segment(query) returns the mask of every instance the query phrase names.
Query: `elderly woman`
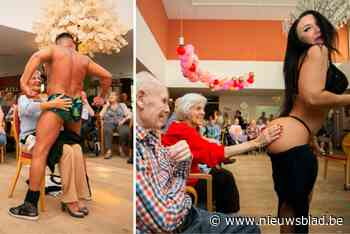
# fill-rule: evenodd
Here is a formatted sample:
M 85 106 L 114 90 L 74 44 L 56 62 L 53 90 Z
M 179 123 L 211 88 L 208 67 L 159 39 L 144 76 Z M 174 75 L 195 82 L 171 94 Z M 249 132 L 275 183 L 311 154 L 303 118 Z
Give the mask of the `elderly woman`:
M 214 167 L 227 160 L 231 159 L 234 156 L 266 145 L 278 138 L 281 133 L 281 126 L 275 125 L 270 127 L 254 140 L 237 145 L 229 146 L 223 146 L 219 144 L 213 143 L 203 138 L 198 132 L 198 127 L 202 124 L 205 113 L 204 108 L 207 102 L 206 98 L 199 94 L 191 93 L 185 95 L 178 100 L 175 110 L 178 121 L 172 123 L 167 132 L 162 138 L 162 143 L 167 146 L 172 145 L 181 140 L 186 140 L 192 153 L 193 157 L 191 172 L 196 173 L 201 172 L 197 164 L 206 164 L 212 168 L 211 173 L 213 177 L 213 193 L 217 212 L 228 213 L 233 213 L 239 211 L 239 196 L 232 173 L 224 169 L 217 169 Z M 197 180 L 189 180 L 188 184 L 196 187 L 199 194 L 199 199 L 202 200 L 205 195 L 205 190 L 203 184 Z
M 88 186 L 86 178 L 86 171 L 82 151 L 78 141 L 75 145 L 64 144 L 63 143 L 59 161 L 59 167 L 62 183 L 63 192 L 61 205 L 63 211 L 67 211 L 72 217 L 81 218 L 90 213 L 82 201 L 89 199 L 89 195 Z M 65 110 L 71 106 L 71 101 L 63 98 L 63 95 L 59 96 L 54 100 L 46 101 L 46 95 L 42 95 L 38 93 L 36 96 L 29 98 L 25 95 L 21 95 L 18 100 L 18 107 L 20 122 L 20 140 L 23 152 L 31 152 L 35 143 L 35 135 L 37 122 L 42 112 L 52 108 L 57 108 Z M 37 87 L 40 82 L 40 72 L 36 72 L 29 81 L 29 85 L 32 87 Z M 10 208 L 10 214 L 18 218 L 18 208 Z M 38 215 L 37 214 L 30 219 L 37 219 Z M 49 158 L 50 161 L 51 154 Z
M 248 126 L 246 131 L 247 131 L 248 140 L 252 140 L 257 138 L 259 134 L 259 128 L 257 127 L 256 120 L 254 119 L 250 122 L 249 126 Z
M 229 131 L 230 135 L 235 143 L 235 144 L 239 144 L 247 141 L 247 136 L 242 129 L 241 125 L 239 125 L 239 118 L 235 118 L 234 120 L 234 124 L 230 127 Z
M 130 130 L 128 124 L 128 120 L 130 120 L 131 114 L 129 110 L 125 104 L 118 102 L 118 96 L 116 92 L 111 92 L 109 96 L 108 101 L 104 106 L 100 113 L 101 118 L 103 118 L 104 123 L 104 139 L 106 154 L 104 158 L 109 160 L 112 156 L 112 147 L 113 133 L 117 128 L 119 135 L 119 139 L 122 149 L 126 155 L 128 155 L 127 151 L 129 146 L 129 136 Z

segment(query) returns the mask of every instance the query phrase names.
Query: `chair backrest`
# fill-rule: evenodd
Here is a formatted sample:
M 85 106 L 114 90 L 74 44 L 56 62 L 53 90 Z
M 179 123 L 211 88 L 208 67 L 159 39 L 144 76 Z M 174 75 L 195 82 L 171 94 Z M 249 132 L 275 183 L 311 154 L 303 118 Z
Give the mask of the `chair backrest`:
M 350 133 L 349 133 L 346 135 L 345 136 L 342 141 L 342 148 L 346 155 L 349 155 L 350 153 Z
M 18 143 L 19 145 L 19 140 L 20 126 L 20 122 L 18 110 L 18 107 L 14 109 L 13 118 L 13 128 L 14 134 L 13 134 L 17 145 Z

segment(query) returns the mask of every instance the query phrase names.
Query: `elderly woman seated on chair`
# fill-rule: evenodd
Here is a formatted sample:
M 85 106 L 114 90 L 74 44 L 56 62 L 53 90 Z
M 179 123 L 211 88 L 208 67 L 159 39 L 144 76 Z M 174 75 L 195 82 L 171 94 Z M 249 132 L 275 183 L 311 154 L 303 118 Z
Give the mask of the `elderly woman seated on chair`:
M 206 164 L 211 168 L 210 173 L 213 177 L 213 196 L 217 212 L 228 213 L 234 213 L 239 211 L 239 195 L 232 172 L 221 168 L 216 168 L 216 166 L 232 158 L 232 157 L 240 154 L 268 144 L 279 137 L 281 133 L 281 127 L 276 125 L 267 128 L 258 138 L 241 144 L 230 146 L 226 146 L 212 142 L 202 137 L 198 132 L 198 128 L 203 122 L 205 113 L 204 109 L 207 101 L 205 97 L 199 94 L 191 93 L 183 96 L 176 100 L 175 112 L 178 121 L 172 123 L 167 131 L 162 138 L 162 143 L 167 146 L 172 145 L 181 140 L 186 140 L 190 148 L 193 158 L 191 169 L 192 173 L 200 173 L 199 164 Z M 200 203 L 205 200 L 205 186 L 201 181 L 195 180 L 189 180 L 188 184 L 195 187 L 198 192 L 198 198 Z
M 60 152 L 60 156 L 55 158 L 59 161 L 59 167 L 63 185 L 62 208 L 63 211 L 67 211 L 72 217 L 82 218 L 88 214 L 88 210 L 81 200 L 89 198 L 89 194 L 86 176 L 86 170 L 82 152 L 79 141 L 75 144 L 62 144 L 60 149 L 56 148 L 54 153 L 52 148 L 49 156 L 48 163 L 54 160 L 50 160 L 51 154 Z M 37 122 L 42 112 L 51 108 L 68 109 L 71 105 L 71 101 L 63 98 L 63 95 L 53 100 L 46 101 L 46 95 L 38 93 L 36 96 L 29 98 L 25 95 L 21 95 L 18 100 L 18 107 L 20 123 L 20 140 L 22 151 L 29 153 L 31 152 L 35 143 L 35 131 Z M 36 72 L 29 82 L 33 87 L 37 87 L 41 80 L 40 72 Z M 51 170 L 54 170 L 54 165 L 49 165 Z M 63 141 L 56 142 L 53 148 Z M 61 134 L 58 140 L 62 139 Z
M 118 94 L 115 92 L 111 92 L 109 96 L 108 101 L 104 106 L 100 113 L 101 118 L 103 118 L 103 126 L 104 132 L 102 133 L 104 136 L 104 145 L 106 153 L 104 158 L 109 160 L 112 156 L 112 146 L 113 134 L 116 129 L 119 135 L 119 140 L 121 147 L 120 153 L 124 154 L 128 157 L 129 145 L 129 133 L 130 131 L 129 126 L 129 122 L 131 118 L 131 114 L 130 111 L 125 104 L 118 101 Z

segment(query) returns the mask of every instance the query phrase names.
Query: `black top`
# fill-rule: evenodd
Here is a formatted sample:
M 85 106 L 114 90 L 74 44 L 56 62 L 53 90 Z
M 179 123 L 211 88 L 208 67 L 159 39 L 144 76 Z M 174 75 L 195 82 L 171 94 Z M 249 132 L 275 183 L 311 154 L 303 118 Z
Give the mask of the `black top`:
M 345 91 L 348 86 L 348 81 L 344 73 L 338 69 L 335 65 L 331 63 L 328 69 L 327 73 L 327 77 L 326 81 L 325 90 L 337 94 L 341 94 Z

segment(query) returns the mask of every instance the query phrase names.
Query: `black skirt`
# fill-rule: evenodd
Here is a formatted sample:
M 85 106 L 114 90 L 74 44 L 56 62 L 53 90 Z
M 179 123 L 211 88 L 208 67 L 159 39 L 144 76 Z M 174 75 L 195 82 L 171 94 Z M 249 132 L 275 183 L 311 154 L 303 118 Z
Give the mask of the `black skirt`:
M 287 203 L 287 205 L 293 209 L 296 217 L 303 217 L 307 218 L 309 214 L 309 196 L 313 189 L 317 177 L 318 169 L 318 163 L 317 159 L 309 145 L 305 144 L 305 145 L 296 146 L 286 151 L 275 154 L 271 153 L 268 153 L 271 159 L 272 165 L 272 174 L 274 182 L 274 188 L 278 196 L 279 202 L 279 217 L 280 215 L 280 208 L 282 204 Z

